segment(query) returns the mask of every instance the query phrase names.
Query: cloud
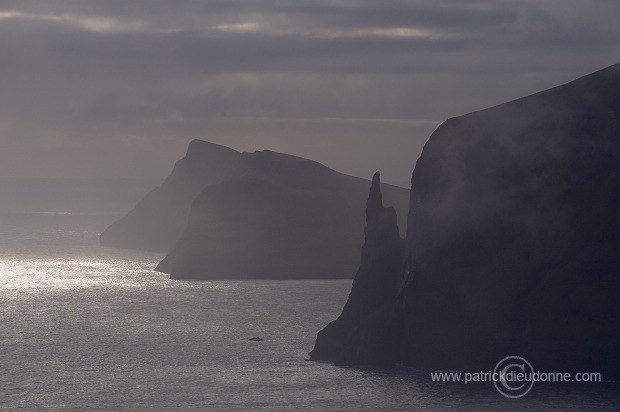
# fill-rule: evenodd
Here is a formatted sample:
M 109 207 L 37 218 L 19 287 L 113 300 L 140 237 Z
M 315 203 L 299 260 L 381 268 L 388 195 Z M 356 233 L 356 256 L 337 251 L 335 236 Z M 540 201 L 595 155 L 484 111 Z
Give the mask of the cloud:
M 266 147 L 308 155 L 351 173 L 368 174 L 365 166 L 376 152 L 398 181 L 406 181 L 424 141 L 439 121 L 548 88 L 616 62 L 620 51 L 620 31 L 614 17 L 620 14 L 620 3 L 610 0 L 478 0 L 465 2 L 454 0 L 385 1 L 355 0 L 229 0 L 225 1 L 181 0 L 74 1 L 70 0 L 0 0 L 0 145 L 0 175 L 56 175 L 121 173 L 164 176 L 189 139 L 201 136 L 242 150 Z M 95 153 L 91 162 L 75 162 L 76 153 Z M 387 135 L 394 144 L 378 149 Z M 337 143 L 338 150 L 330 149 L 325 136 Z M 369 152 L 346 151 L 346 146 L 363 148 Z M 151 158 L 131 164 L 131 156 Z M 31 155 L 27 165 L 14 160 Z M 115 170 L 105 171 L 112 162 Z
M 41 14 L 27 13 L 11 10 L 0 11 L 0 21 L 5 20 L 14 20 L 21 24 L 30 21 L 35 23 L 40 22 L 51 22 L 71 26 L 80 29 L 97 33 L 115 33 L 144 31 L 147 26 L 145 22 L 140 20 L 126 21 L 114 18 L 96 17 L 90 17 L 73 14 Z

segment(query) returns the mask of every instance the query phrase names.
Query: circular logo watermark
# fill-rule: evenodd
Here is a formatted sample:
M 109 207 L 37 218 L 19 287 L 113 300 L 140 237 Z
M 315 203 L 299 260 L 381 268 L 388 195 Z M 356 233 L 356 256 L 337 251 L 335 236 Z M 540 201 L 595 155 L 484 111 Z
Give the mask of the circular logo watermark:
M 519 398 L 524 396 L 533 388 L 534 380 L 532 379 L 534 371 L 532 365 L 524 358 L 517 356 L 509 356 L 499 361 L 495 368 L 492 375 L 498 377 L 493 380 L 494 385 L 500 394 L 508 398 Z

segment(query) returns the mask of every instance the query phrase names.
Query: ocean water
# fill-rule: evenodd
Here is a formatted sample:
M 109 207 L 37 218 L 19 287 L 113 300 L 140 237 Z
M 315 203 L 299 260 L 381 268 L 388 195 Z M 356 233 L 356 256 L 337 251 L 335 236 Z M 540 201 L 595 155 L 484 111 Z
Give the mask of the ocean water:
M 338 316 L 350 290 L 351 281 L 236 281 L 198 282 L 174 281 L 152 270 L 162 256 L 158 254 L 98 247 L 98 234 L 144 193 L 139 193 L 102 208 L 100 201 L 88 201 L 80 191 L 50 201 L 37 185 L 31 190 L 0 192 L 0 410 L 153 410 L 256 410 L 377 411 L 382 410 L 465 411 L 605 411 L 620 410 L 620 384 L 612 382 L 561 385 L 537 384 L 523 399 L 502 398 L 490 383 L 470 384 L 432 382 L 429 370 L 367 370 L 337 367 L 327 363 L 305 361 L 319 329 Z M 258 342 L 247 340 L 257 335 L 265 340 Z

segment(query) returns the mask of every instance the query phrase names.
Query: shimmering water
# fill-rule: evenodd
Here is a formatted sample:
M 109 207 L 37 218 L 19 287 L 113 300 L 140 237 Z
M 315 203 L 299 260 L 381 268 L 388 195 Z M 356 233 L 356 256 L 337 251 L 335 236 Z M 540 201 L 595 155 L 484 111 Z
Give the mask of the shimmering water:
M 162 256 L 155 254 L 98 247 L 97 235 L 115 217 L 99 213 L 54 211 L 0 212 L 0 408 L 4 410 L 195 410 L 330 410 L 375 411 L 379 410 L 470 411 L 498 410 L 603 411 L 620 409 L 620 384 L 610 383 L 554 386 L 536 385 L 527 397 L 511 401 L 500 396 L 490 384 L 469 385 L 432 383 L 429 371 L 373 371 L 335 367 L 330 364 L 304 361 L 319 329 L 338 315 L 350 289 L 350 281 L 283 281 L 193 282 L 173 281 L 151 270 Z M 261 343 L 247 340 L 255 336 L 265 339 Z

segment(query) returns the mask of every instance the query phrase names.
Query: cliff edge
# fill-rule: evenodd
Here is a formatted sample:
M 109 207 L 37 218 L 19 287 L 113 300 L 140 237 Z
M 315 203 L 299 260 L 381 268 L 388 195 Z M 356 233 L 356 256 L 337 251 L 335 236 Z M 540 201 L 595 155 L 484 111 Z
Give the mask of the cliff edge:
M 501 358 L 513 355 L 523 356 L 541 371 L 601 371 L 604 377 L 620 376 L 620 323 L 620 213 L 620 65 L 615 65 L 565 85 L 495 107 L 448 120 L 432 134 L 413 170 L 404 261 L 394 298 L 374 311 L 357 313 L 347 324 L 359 325 L 353 340 L 346 327 L 328 326 L 318 337 L 311 357 L 350 364 L 395 363 L 439 369 L 491 370 Z M 369 355 L 366 342 L 386 335 L 390 336 Z M 349 303 L 362 295 L 374 293 L 371 288 L 353 288 Z M 338 342 L 322 339 L 329 328 L 331 337 L 341 334 Z M 329 348 L 347 347 L 346 358 Z
M 174 279 L 267 279 L 352 278 L 359 260 L 359 249 L 363 242 L 364 202 L 369 181 L 337 172 L 315 161 L 268 150 L 241 153 L 229 148 L 194 139 L 189 145 L 186 156 L 177 162 L 171 174 L 160 186 L 150 193 L 130 212 L 103 232 L 100 237 L 101 245 L 168 252 L 155 270 L 169 274 Z M 403 213 L 408 207 L 409 197 L 407 189 L 383 184 L 382 189 L 387 199 Z M 405 214 L 401 213 L 400 227 L 405 229 Z
M 100 245 L 105 246 L 161 252 L 167 252 L 173 248 L 186 226 L 191 205 L 196 196 L 207 186 L 227 180 L 236 175 L 241 157 L 241 153 L 227 147 L 196 139 L 190 142 L 185 157 L 176 162 L 172 172 L 163 183 L 145 196 L 131 211 L 108 227 L 100 236 Z

